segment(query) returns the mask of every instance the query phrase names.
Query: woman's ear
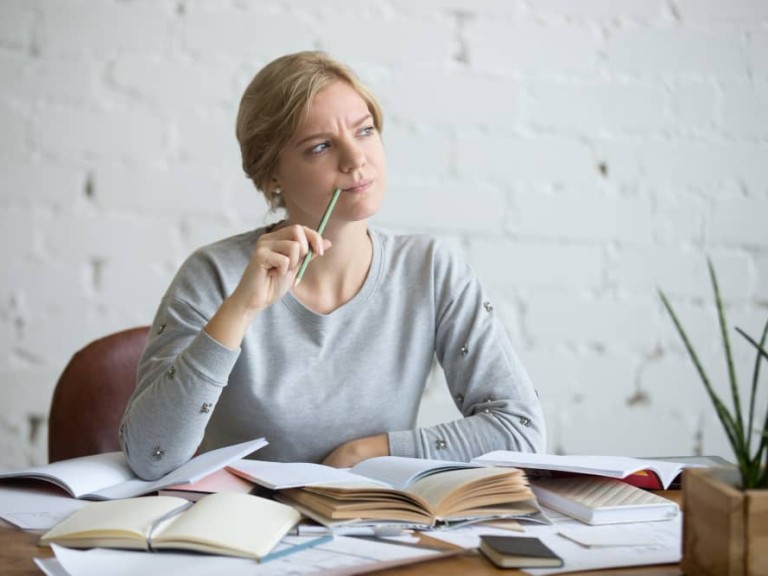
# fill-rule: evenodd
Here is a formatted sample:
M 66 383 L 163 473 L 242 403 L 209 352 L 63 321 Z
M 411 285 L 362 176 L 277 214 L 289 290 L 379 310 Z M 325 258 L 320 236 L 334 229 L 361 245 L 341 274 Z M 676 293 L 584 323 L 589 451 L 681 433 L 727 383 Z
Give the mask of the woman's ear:
M 272 208 L 275 209 L 284 206 L 282 195 L 282 190 L 279 183 L 278 179 L 273 177 L 267 195 L 268 200 Z

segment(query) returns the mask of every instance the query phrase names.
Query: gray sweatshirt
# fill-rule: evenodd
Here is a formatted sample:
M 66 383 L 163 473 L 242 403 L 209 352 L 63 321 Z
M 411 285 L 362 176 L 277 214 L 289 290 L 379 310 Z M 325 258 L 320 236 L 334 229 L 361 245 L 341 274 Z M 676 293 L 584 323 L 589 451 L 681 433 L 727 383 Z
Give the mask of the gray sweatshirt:
M 319 462 L 336 447 L 355 438 L 387 433 L 392 455 L 465 461 L 492 450 L 542 451 L 545 446 L 545 426 L 538 397 L 478 279 L 460 256 L 444 243 L 421 235 L 395 235 L 372 228 L 373 261 L 366 281 L 354 298 L 330 314 L 318 314 L 302 305 L 290 292 L 258 316 L 250 326 L 239 350 L 227 349 L 202 329 L 237 285 L 263 229 L 235 236 L 199 249 L 182 265 L 161 302 L 138 372 L 138 382 L 123 419 L 120 439 L 131 466 L 143 478 L 157 478 L 187 461 L 198 452 L 265 436 L 270 444 L 251 456 L 265 460 Z M 464 418 L 421 429 L 414 428 L 420 400 L 435 355 L 444 370 L 450 391 Z

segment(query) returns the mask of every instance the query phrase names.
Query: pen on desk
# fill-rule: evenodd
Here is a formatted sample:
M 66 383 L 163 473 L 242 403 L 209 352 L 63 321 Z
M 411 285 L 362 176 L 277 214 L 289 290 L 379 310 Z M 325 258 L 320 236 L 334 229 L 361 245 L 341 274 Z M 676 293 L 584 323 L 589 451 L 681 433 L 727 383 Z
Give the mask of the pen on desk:
M 322 235 L 335 205 L 341 193 L 341 189 L 337 188 L 334 192 L 317 228 L 317 232 Z M 297 286 L 300 282 L 313 255 L 313 249 L 310 247 L 301 264 L 293 285 Z
M 311 525 L 299 524 L 292 529 L 288 534 L 298 536 L 307 536 L 327 534 L 333 534 L 347 536 L 389 537 L 403 536 L 411 533 L 411 529 L 394 526 L 337 526 L 332 529 L 326 526 L 318 525 L 319 526 Z

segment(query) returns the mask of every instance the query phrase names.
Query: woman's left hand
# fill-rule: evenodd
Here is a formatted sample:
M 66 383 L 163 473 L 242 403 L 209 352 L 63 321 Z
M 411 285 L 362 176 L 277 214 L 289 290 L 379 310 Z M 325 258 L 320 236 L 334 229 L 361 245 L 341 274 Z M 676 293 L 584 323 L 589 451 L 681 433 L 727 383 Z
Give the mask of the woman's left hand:
M 340 468 L 348 468 L 362 461 L 373 457 L 390 455 L 389 448 L 388 438 L 387 434 L 380 434 L 380 435 L 356 439 L 341 445 L 334 450 L 323 460 L 322 464 Z

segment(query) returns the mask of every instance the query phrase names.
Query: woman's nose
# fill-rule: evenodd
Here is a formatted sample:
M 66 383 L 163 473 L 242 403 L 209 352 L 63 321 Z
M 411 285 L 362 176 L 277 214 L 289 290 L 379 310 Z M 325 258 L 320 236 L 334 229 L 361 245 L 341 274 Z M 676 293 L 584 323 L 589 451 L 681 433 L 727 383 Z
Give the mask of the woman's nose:
M 365 165 L 365 154 L 357 142 L 350 142 L 342 147 L 342 153 L 340 159 L 340 168 L 342 172 L 347 173 L 360 168 Z

